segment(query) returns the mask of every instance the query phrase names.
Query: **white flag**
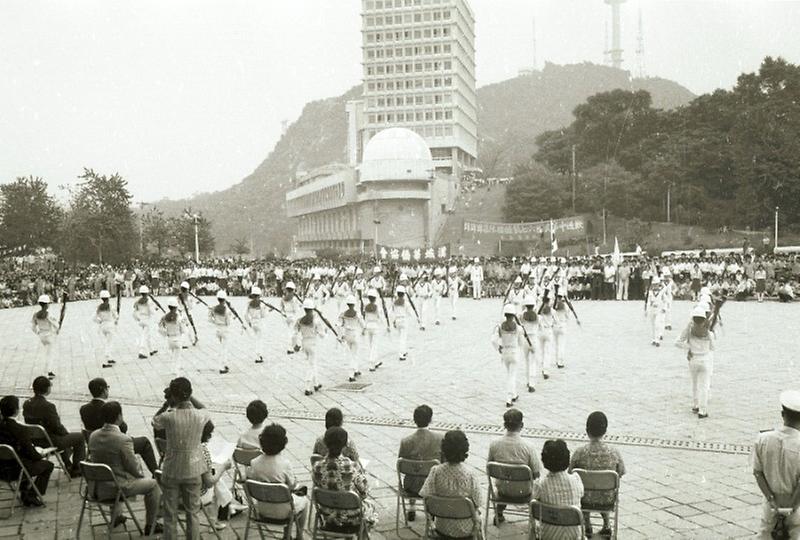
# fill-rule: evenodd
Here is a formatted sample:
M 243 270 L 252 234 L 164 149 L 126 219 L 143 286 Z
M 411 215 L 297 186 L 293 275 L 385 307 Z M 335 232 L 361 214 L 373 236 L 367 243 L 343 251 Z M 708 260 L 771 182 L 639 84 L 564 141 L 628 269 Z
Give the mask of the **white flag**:
M 615 240 L 614 249 L 612 257 L 612 262 L 617 265 L 618 265 L 622 262 L 623 258 L 620 251 L 617 237 L 615 235 Z
M 558 249 L 558 244 L 555 235 L 552 218 L 550 221 L 550 231 L 551 251 L 551 255 L 555 253 Z

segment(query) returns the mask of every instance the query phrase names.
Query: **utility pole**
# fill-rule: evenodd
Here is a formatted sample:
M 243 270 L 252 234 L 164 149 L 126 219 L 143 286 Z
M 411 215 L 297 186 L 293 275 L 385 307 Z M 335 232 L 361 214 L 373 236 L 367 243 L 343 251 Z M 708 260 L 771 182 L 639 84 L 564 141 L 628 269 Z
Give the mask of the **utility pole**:
M 775 251 L 778 247 L 778 228 L 779 210 L 779 206 L 775 206 L 775 214 L 774 218 L 775 222 L 774 233 L 774 245 Z
M 671 221 L 671 184 L 669 183 L 667 184 L 666 205 L 666 219 L 669 224 Z
M 571 158 L 572 180 L 572 193 L 571 195 L 572 209 L 573 215 L 576 211 L 576 178 L 577 174 L 576 169 L 576 145 L 573 144 L 571 148 Z
M 374 232 L 374 254 L 377 261 L 378 258 L 378 227 L 381 223 L 382 222 L 378 219 L 373 219 L 373 223 L 375 227 Z

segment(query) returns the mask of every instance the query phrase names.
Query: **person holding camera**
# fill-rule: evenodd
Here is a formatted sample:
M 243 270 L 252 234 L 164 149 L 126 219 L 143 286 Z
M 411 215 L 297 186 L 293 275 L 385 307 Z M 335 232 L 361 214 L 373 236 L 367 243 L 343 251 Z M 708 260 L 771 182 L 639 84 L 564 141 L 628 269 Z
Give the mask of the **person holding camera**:
M 165 510 L 164 521 L 164 538 L 167 540 L 179 538 L 177 525 L 179 503 L 182 502 L 186 515 L 186 538 L 194 540 L 199 539 L 199 516 L 201 509 L 201 491 L 205 484 L 210 484 L 208 466 L 202 450 L 201 443 L 204 428 L 211 422 L 209 415 L 198 401 L 192 399 L 192 387 L 190 381 L 182 376 L 172 380 L 165 394 L 167 401 L 156 414 L 153 421 L 154 431 L 162 431 L 167 442 L 162 467 L 162 486 Z M 213 486 L 205 485 L 206 489 Z

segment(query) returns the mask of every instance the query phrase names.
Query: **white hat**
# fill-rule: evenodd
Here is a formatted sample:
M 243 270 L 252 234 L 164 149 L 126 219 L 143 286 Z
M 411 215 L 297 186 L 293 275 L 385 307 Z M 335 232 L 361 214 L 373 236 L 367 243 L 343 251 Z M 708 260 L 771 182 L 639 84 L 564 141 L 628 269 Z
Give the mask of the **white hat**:
M 44 294 L 38 297 L 37 303 L 47 303 L 47 304 L 51 303 L 51 300 L 49 296 L 50 295 Z
M 380 266 L 375 266 L 373 269 L 373 273 L 377 273 L 381 272 L 381 270 Z
M 697 304 L 693 309 L 691 313 L 692 318 L 696 317 L 700 317 L 705 318 L 706 316 L 706 310 L 703 304 Z
M 536 262 L 537 260 L 536 256 L 531 256 L 530 258 L 530 262 Z
M 100 298 L 102 299 L 106 299 L 110 298 L 110 294 L 108 290 L 101 290 L 100 293 Z
M 792 411 L 800 412 L 800 391 L 794 390 L 788 390 L 780 393 L 780 402 L 783 407 Z
M 222 290 L 221 290 L 217 292 L 216 297 L 218 299 L 227 299 L 227 295 L 226 291 Z
M 661 283 L 661 279 L 657 276 L 654 276 L 652 279 L 651 284 L 659 284 Z
M 530 295 L 529 295 L 525 297 L 523 301 L 523 305 L 528 306 L 532 306 L 536 304 L 536 300 L 534 296 Z
M 408 279 L 408 277 L 404 273 L 400 275 L 399 280 L 400 281 L 407 281 Z
M 449 269 L 449 273 L 452 274 L 457 273 L 457 267 L 455 266 L 450 266 Z
M 288 281 L 284 287 L 286 289 L 295 289 L 295 285 L 292 281 Z
M 355 272 L 357 276 L 358 275 L 363 275 L 363 270 L 361 268 L 357 268 Z
M 257 286 L 253 286 L 251 289 L 251 295 L 259 295 L 259 297 L 262 293 L 261 289 Z
M 520 276 L 517 276 L 514 281 L 515 284 L 519 284 L 522 283 L 522 280 Z
M 320 279 L 320 275 L 318 274 L 314 274 L 313 279 L 315 281 L 319 281 Z
M 349 295 L 346 299 L 345 303 L 355 305 L 356 303 L 356 297 L 353 295 Z
M 440 268 L 436 268 L 433 273 L 435 277 L 441 277 L 442 273 L 442 272 Z
M 516 315 L 516 307 L 512 304 L 507 304 L 504 306 L 503 313 L 505 315 L 510 315 L 508 314 Z
M 560 257 L 559 260 L 559 262 L 563 264 L 564 263 L 566 263 L 566 258 L 564 257 Z
M 309 299 L 305 299 L 302 305 L 302 308 L 307 310 L 311 310 L 315 309 L 315 305 L 313 299 L 307 298 Z
M 190 287 L 189 283 L 186 281 L 182 281 L 180 285 L 181 288 L 189 289 Z
M 480 261 L 479 257 L 475 257 L 474 260 L 475 263 L 479 263 Z
M 167 303 L 168 307 L 172 307 L 177 308 L 178 306 L 178 302 L 176 298 L 170 298 Z
M 139 294 L 149 294 L 149 289 L 146 285 L 142 285 L 139 289 Z
M 671 271 L 667 268 L 665 268 L 662 273 L 663 276 L 666 277 L 670 277 L 671 275 Z
M 377 298 L 379 295 L 376 289 L 369 289 L 367 293 L 367 296 Z
M 398 294 L 405 294 L 406 290 L 407 289 L 403 286 L 401 285 L 396 288 L 397 295 Z

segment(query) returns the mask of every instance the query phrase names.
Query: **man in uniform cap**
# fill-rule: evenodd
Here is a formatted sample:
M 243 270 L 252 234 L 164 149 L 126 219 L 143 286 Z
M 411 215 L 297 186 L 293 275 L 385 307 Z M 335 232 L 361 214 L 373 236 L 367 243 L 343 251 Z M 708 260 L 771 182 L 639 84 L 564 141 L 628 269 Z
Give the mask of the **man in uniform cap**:
M 480 264 L 480 259 L 476 256 L 470 270 L 470 277 L 472 285 L 472 289 L 473 299 L 477 300 L 482 298 L 482 283 L 484 279 L 484 273 L 483 268 Z
M 448 290 L 448 296 L 451 308 L 451 316 L 452 320 L 456 320 L 457 314 L 457 304 L 460 292 L 463 282 L 458 274 L 458 268 L 454 265 L 449 267 Z
M 651 326 L 651 333 L 652 337 L 651 344 L 654 346 L 660 346 L 660 342 L 663 338 L 664 326 L 665 302 L 661 281 L 658 276 L 653 276 L 647 297 L 645 310 Z
M 800 518 L 795 495 L 800 484 L 800 391 L 791 390 L 780 393 L 780 401 L 782 408 L 783 427 L 761 433 L 754 443 L 752 453 L 753 473 L 759 488 L 765 498 L 762 509 L 762 513 L 760 537 L 766 539 L 772 538 L 771 533 L 775 525 L 779 508 L 782 514 L 789 512 L 785 522 L 790 538 L 800 538 Z
M 287 326 L 287 354 L 294 354 L 294 347 L 295 324 L 296 320 L 302 315 L 302 307 L 300 301 L 295 293 L 295 285 L 293 281 L 289 281 L 283 287 L 283 294 L 280 301 L 281 310 L 286 314 L 285 322 Z

